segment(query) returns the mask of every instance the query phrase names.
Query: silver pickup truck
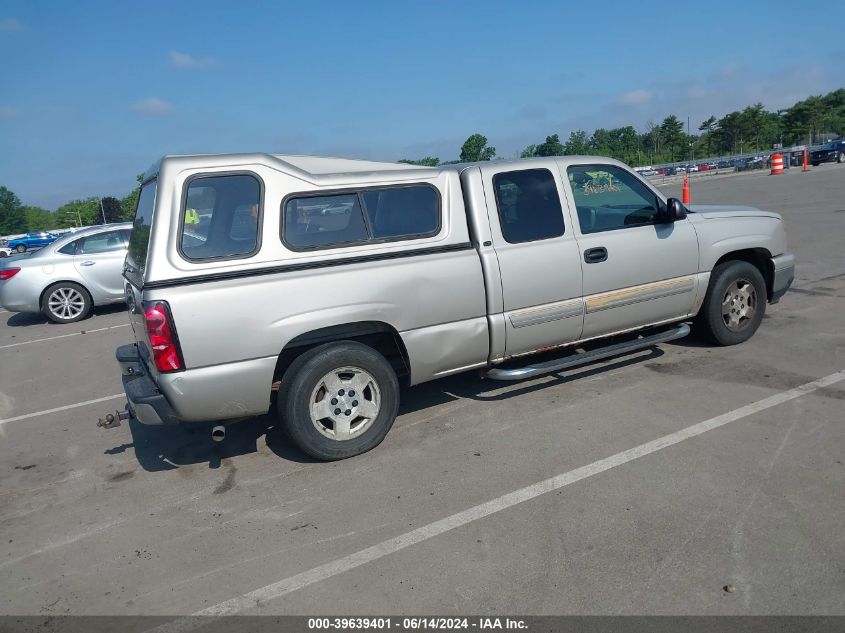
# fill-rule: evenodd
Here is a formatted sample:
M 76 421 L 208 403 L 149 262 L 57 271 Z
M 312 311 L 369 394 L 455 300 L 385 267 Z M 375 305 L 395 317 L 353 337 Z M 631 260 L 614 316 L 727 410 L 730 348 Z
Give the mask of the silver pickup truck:
M 473 369 L 493 379 L 513 380 L 555 371 L 685 336 L 692 329 L 719 346 L 743 343 L 758 329 L 767 304 L 777 301 L 793 282 L 794 258 L 787 250 L 781 216 L 747 207 L 684 207 L 677 199 L 667 198 L 622 163 L 602 157 L 560 157 L 497 161 L 426 168 L 398 164 L 292 155 L 242 154 L 164 157 L 147 172 L 140 195 L 124 270 L 129 314 L 136 342 L 116 350 L 129 407 L 120 417 L 132 416 L 145 424 L 235 420 L 269 412 L 275 396 L 281 425 L 295 444 L 311 456 L 329 460 L 357 455 L 378 445 L 396 419 L 401 385 L 414 385 Z M 567 353 L 593 339 L 587 352 Z M 555 359 L 546 352 L 561 347 Z

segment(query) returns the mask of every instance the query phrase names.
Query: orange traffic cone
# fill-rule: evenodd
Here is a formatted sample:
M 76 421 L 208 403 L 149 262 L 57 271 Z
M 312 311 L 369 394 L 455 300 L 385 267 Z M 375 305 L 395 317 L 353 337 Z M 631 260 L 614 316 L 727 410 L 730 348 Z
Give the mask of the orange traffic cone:
M 809 171 L 808 162 L 808 150 L 809 149 L 805 148 L 803 156 L 803 172 L 807 172 Z
M 682 202 L 685 206 L 690 204 L 690 192 L 688 180 L 688 177 L 684 177 L 682 192 Z

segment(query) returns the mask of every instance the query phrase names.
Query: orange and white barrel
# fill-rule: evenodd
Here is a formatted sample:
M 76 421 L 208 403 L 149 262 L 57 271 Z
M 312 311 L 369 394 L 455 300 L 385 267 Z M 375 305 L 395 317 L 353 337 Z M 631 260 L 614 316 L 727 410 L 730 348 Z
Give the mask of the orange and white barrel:
M 784 172 L 783 154 L 774 154 L 771 159 L 771 175 L 780 174 Z

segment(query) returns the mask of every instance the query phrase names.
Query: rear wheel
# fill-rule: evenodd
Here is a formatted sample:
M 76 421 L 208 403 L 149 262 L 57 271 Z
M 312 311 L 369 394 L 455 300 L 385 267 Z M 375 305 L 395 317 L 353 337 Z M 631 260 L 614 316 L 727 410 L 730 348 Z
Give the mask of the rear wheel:
M 41 306 L 42 312 L 47 318 L 56 323 L 69 323 L 81 320 L 89 315 L 92 305 L 92 301 L 88 292 L 81 285 L 71 282 L 61 282 L 49 287 L 44 293 Z
M 396 375 L 388 361 L 374 349 L 355 341 L 344 341 L 318 346 L 299 356 L 288 369 L 283 378 L 278 401 L 280 414 L 287 434 L 302 451 L 318 459 L 329 460 L 342 459 L 363 453 L 377 446 L 384 438 L 396 418 L 399 401 L 399 387 Z
M 712 342 L 721 345 L 735 345 L 748 340 L 757 330 L 764 315 L 767 297 L 765 282 L 759 270 L 753 265 L 744 261 L 729 261 L 718 265 L 712 272 L 709 286 L 703 305 L 695 321 L 695 330 L 702 336 Z

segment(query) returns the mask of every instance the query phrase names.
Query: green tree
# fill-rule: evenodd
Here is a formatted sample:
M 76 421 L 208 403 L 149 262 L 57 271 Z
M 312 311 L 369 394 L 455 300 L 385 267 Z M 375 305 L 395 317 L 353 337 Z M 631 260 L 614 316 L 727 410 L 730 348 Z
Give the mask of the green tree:
M 57 226 L 55 215 L 47 210 L 36 206 L 22 206 L 26 220 L 26 230 L 30 231 L 49 230 L 59 228 L 65 228 Z
M 460 159 L 463 162 L 489 161 L 496 156 L 496 148 L 487 146 L 488 138 L 478 133 L 469 136 L 461 148 Z
M 537 145 L 532 144 L 529 145 L 520 152 L 520 158 L 529 158 L 538 156 L 537 151 Z
M 26 218 L 24 210 L 18 197 L 11 191 L 4 186 L 0 186 L 0 235 L 7 235 L 21 233 L 26 231 Z
M 583 155 L 589 153 L 588 144 L 588 136 L 586 131 L 582 130 L 578 130 L 570 133 L 569 137 L 564 147 L 564 155 Z
M 705 120 L 704 120 L 698 128 L 698 130 L 702 132 L 706 140 L 706 151 L 708 155 L 710 154 L 711 138 L 714 130 L 716 129 L 717 121 L 716 117 L 712 115 Z
M 536 147 L 536 156 L 563 156 L 565 151 L 564 145 L 560 141 L 558 134 L 554 134 L 550 136 L 547 136 L 544 142 Z
M 120 202 L 122 212 L 121 219 L 124 220 L 133 220 L 139 196 L 140 196 L 141 184 L 143 182 L 144 174 L 137 174 L 136 179 L 138 185 L 126 196 Z
M 111 196 L 102 198 L 101 202 L 102 204 L 102 209 L 105 215 L 107 223 L 115 223 L 123 220 L 123 210 L 121 204 L 121 202 L 117 199 Z
M 664 140 L 664 144 L 670 148 L 672 162 L 676 161 L 676 154 L 679 158 L 684 156 L 684 150 L 687 144 L 687 140 L 686 136 L 683 132 L 683 123 L 674 115 L 669 115 L 664 120 L 660 126 L 662 136 Z
M 67 203 L 56 210 L 56 216 L 58 221 L 62 227 L 78 226 L 88 226 L 102 223 L 102 216 L 100 206 L 99 198 L 93 197 L 82 200 L 74 200 Z
M 414 165 L 434 167 L 438 166 L 440 163 L 440 159 L 435 157 L 427 157 L 420 159 L 402 159 L 398 161 L 400 163 Z

